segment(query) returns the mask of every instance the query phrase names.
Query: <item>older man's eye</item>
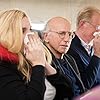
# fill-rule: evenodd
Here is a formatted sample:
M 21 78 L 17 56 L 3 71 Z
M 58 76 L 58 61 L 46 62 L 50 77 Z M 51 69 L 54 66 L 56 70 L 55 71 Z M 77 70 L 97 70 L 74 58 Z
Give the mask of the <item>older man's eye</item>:
M 59 34 L 64 35 L 67 33 L 65 32 L 59 32 Z

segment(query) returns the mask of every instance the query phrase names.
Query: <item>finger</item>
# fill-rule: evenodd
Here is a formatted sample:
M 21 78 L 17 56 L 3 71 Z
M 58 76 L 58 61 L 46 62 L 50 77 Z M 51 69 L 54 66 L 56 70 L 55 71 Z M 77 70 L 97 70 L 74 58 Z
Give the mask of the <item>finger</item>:
M 38 35 L 34 34 L 34 36 L 32 36 L 32 39 L 34 43 L 35 46 L 36 44 L 36 46 L 41 44 L 40 37 L 39 39 Z
M 33 48 L 30 42 L 29 41 L 26 48 L 28 53 L 32 51 L 33 49 Z
M 34 35 L 34 36 L 37 40 L 39 37 L 38 32 L 35 32 Z
M 37 40 L 37 42 L 38 42 L 42 41 L 39 36 L 37 32 L 35 32 L 33 37 L 32 38 Z
M 96 34 L 94 38 L 95 39 L 97 39 L 99 35 L 100 34 Z
M 31 38 L 34 36 L 31 34 L 28 35 L 29 42 L 31 45 L 31 47 L 34 42 L 34 38 Z

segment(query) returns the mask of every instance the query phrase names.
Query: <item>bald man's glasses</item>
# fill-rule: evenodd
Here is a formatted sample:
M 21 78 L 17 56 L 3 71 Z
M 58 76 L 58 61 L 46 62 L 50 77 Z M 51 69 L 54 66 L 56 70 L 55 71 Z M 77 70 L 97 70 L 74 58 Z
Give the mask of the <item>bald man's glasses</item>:
M 70 32 L 66 31 L 68 32 L 64 31 L 62 31 L 58 32 L 50 30 L 50 32 L 53 32 L 58 34 L 61 39 L 63 39 L 67 33 L 69 35 L 70 39 L 73 39 L 75 35 L 74 33 Z

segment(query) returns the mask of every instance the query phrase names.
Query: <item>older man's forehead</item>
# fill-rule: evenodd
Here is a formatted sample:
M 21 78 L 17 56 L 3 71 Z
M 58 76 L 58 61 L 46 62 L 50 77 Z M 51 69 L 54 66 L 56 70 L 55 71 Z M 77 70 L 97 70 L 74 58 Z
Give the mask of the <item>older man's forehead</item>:
M 60 17 L 54 17 L 56 18 L 52 18 L 48 23 L 48 24 L 57 23 L 63 23 L 70 24 L 70 23 L 67 19 Z
M 69 22 L 66 21 L 61 19 L 59 19 L 55 20 L 57 19 L 53 20 L 49 23 L 49 27 L 55 29 L 63 28 L 67 28 L 71 26 Z

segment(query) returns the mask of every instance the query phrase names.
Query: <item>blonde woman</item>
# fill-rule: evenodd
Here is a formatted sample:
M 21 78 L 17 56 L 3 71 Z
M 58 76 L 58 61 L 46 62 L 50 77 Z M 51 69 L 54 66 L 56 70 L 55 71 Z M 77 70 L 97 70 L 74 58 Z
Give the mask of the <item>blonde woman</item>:
M 17 9 L 14 9 L 10 10 L 0 11 L 0 100 L 43 100 L 44 96 L 45 88 L 45 71 L 47 75 L 57 73 L 56 72 L 48 63 L 50 59 L 49 58 L 48 50 L 44 49 L 43 45 L 39 38 L 37 34 L 32 35 L 32 34 L 27 35 L 29 40 L 27 44 L 24 43 L 24 39 L 27 33 L 31 32 L 31 27 L 29 19 L 27 15 L 22 11 Z M 25 56 L 24 53 L 24 49 L 25 51 Z M 48 62 L 45 61 L 47 60 Z

